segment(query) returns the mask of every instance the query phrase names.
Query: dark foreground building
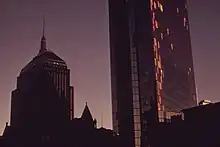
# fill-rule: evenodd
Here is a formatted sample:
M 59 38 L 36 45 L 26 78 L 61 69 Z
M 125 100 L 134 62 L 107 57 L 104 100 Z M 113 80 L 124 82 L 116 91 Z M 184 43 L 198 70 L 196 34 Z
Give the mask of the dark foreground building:
M 35 58 L 30 62 L 22 69 L 18 78 L 17 79 L 17 88 L 12 92 L 11 105 L 11 125 L 21 131 L 31 131 L 31 134 L 38 134 L 39 139 L 44 133 L 46 135 L 57 127 L 64 124 L 69 120 L 73 119 L 73 88 L 70 84 L 70 71 L 67 67 L 65 61 L 58 56 L 53 52 L 46 49 L 46 40 L 44 35 L 41 40 L 41 47 L 39 52 Z M 24 134 L 30 134 L 30 132 L 27 132 Z M 31 138 L 31 135 L 27 136 Z
M 104 128 L 97 128 L 96 123 L 97 123 L 95 119 L 93 119 L 93 118 L 87 105 L 86 105 L 82 115 L 80 118 L 75 118 L 67 123 L 66 123 L 61 126 L 57 127 L 52 131 L 46 133 L 48 134 L 43 134 L 39 137 L 37 136 L 39 135 L 34 133 L 36 132 L 31 132 L 34 128 L 27 128 L 31 129 L 28 134 L 23 134 L 16 129 L 15 127 L 6 125 L 6 127 L 1 141 L 1 137 L 0 139 L 0 146 L 2 142 L 3 147 L 59 147 L 119 147 L 123 146 L 121 143 L 119 136 L 112 131 Z M 21 136 L 21 135 L 26 137 L 26 139 L 22 137 Z M 24 130 L 27 129 L 26 127 Z
M 218 115 L 220 112 L 220 103 L 212 103 L 214 104 L 209 104 L 201 106 L 191 108 L 183 110 L 184 121 L 181 116 L 175 116 L 172 121 L 171 123 L 160 123 L 154 130 L 153 128 L 151 134 L 155 135 L 153 141 L 154 147 L 219 147 L 220 145 L 219 135 L 220 129 L 220 116 Z
M 93 118 L 86 103 L 86 105 L 81 118 L 74 118 L 73 92 L 73 88 L 70 84 L 70 72 L 64 60 L 51 51 L 46 49 L 46 40 L 43 35 L 41 42 L 41 47 L 39 52 L 36 57 L 23 68 L 17 80 L 17 88 L 12 92 L 11 105 L 11 114 L 10 127 L 7 123 L 3 136 L 0 139 L 0 146 L 3 147 L 86 147 L 90 146 L 101 147 L 119 147 L 119 136 L 113 133 L 113 131 L 102 128 L 97 129 L 96 124 L 97 122 Z
M 193 62 L 190 38 L 189 25 L 186 0 L 109 0 L 110 43 L 111 55 L 111 70 L 113 125 L 114 131 L 120 134 L 127 142 L 129 147 L 150 146 L 150 140 L 148 132 L 150 127 L 158 123 L 158 121 L 163 122 L 166 118 L 170 119 L 172 115 L 181 110 L 187 108 L 192 107 L 197 105 L 196 90 L 195 86 Z

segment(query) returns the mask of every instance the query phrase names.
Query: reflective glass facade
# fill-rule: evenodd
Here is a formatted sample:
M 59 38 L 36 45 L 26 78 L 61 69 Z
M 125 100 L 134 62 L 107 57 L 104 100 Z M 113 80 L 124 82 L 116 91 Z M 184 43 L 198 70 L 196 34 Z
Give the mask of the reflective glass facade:
M 197 105 L 195 82 L 190 38 L 188 17 L 186 0 L 116 0 L 109 0 L 110 45 L 111 61 L 112 97 L 113 125 L 114 131 L 124 137 L 125 141 L 129 142 L 128 146 L 137 147 L 150 145 L 150 140 L 148 132 L 149 128 L 159 122 L 170 120 L 171 116 L 176 114 L 182 109 Z

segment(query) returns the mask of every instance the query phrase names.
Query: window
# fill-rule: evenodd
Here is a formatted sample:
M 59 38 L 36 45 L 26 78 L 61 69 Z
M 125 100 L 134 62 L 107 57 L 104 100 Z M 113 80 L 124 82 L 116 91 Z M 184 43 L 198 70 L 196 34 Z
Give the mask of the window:
M 184 28 L 186 26 L 186 22 L 187 20 L 184 16 Z
M 132 61 L 132 66 L 136 66 L 137 64 L 137 62 L 136 61 Z
M 164 122 L 164 118 L 159 118 L 159 122 Z
M 168 27 L 167 29 L 167 35 L 171 34 L 170 33 L 170 31 Z
M 134 116 L 134 122 L 136 123 L 140 123 L 140 116 Z
M 157 45 L 157 47 L 160 48 L 160 42 L 158 40 Z
M 174 47 L 172 43 L 171 44 L 171 49 L 174 50 Z
M 132 72 L 135 73 L 137 73 L 137 67 L 135 66 L 132 67 Z
M 136 138 L 135 141 L 135 146 L 140 146 L 140 138 Z
M 160 4 L 160 8 L 161 12 L 165 11 L 163 10 L 163 6 L 164 5 Z
M 157 29 L 158 27 L 158 23 L 155 19 L 155 25 Z
M 157 66 L 157 60 L 158 59 L 154 58 L 155 64 L 154 62 L 155 66 Z
M 157 40 L 155 39 L 157 38 L 153 38 L 154 42 L 154 45 L 156 45 Z
M 133 101 L 137 101 L 138 103 L 139 99 L 139 96 L 137 95 L 133 95 Z
M 132 58 L 131 56 L 132 59 L 130 60 L 137 60 L 136 55 L 137 54 L 132 54 Z
M 161 40 L 163 40 L 163 33 L 161 33 Z
M 141 134 L 140 135 L 140 131 L 135 131 L 135 138 L 139 138 L 140 138 Z M 141 139 L 137 139 L 139 140 Z
M 140 107 L 139 106 L 139 102 L 133 102 L 133 108 L 135 109 L 139 109 Z
M 137 74 L 132 74 L 132 80 L 138 80 L 138 78 Z
M 138 94 L 139 93 L 138 88 L 134 87 L 136 88 L 133 88 L 133 94 Z
M 179 8 L 177 8 L 177 13 L 179 13 Z
M 163 118 L 164 116 L 164 112 L 163 111 L 159 111 L 159 118 Z
M 163 6 L 158 0 L 158 6 L 161 12 L 163 12 Z
M 141 130 L 141 126 L 140 123 L 136 123 L 134 124 L 135 130 Z
M 133 112 L 135 116 L 138 115 L 140 115 L 140 109 L 133 109 Z
M 154 2 L 154 9 L 158 8 L 157 7 L 156 2 Z
M 138 87 L 138 81 L 132 81 L 132 85 L 135 87 Z

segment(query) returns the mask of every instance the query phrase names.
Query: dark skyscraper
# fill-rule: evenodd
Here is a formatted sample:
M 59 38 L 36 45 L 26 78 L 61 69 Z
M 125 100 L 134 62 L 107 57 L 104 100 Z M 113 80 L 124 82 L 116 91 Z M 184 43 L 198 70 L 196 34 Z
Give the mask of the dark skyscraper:
M 109 0 L 110 30 L 111 65 L 112 91 L 112 97 L 113 125 L 114 131 L 120 134 L 127 142 L 129 147 L 150 146 L 150 136 L 148 133 L 151 127 L 160 122 L 169 121 L 171 116 L 183 109 L 197 105 L 196 91 L 190 38 L 188 17 L 186 0 L 116 0 Z
M 41 46 L 39 52 L 21 71 L 17 79 L 17 88 L 12 92 L 11 103 L 11 120 L 10 124 L 6 123 L 5 129 L 2 136 L 0 136 L 0 146 L 7 147 L 86 147 L 90 146 L 99 147 L 119 147 L 123 146 L 119 135 L 112 131 L 104 128 L 97 128 L 97 120 L 93 118 L 87 103 L 81 117 L 79 118 L 74 118 L 74 107 L 73 88 L 70 84 L 70 70 L 64 60 L 51 51 L 46 48 L 46 39 L 43 34 L 41 41 Z
M 17 130 L 21 136 L 33 142 L 36 142 L 36 140 L 41 140 L 42 137 L 46 135 L 47 136 L 52 132 L 56 132 L 58 126 L 65 124 L 70 120 L 74 119 L 73 104 L 73 88 L 70 84 L 70 71 L 67 66 L 64 60 L 63 60 L 51 51 L 47 50 L 46 45 L 46 40 L 43 34 L 41 41 L 41 47 L 39 52 L 35 58 L 30 62 L 21 70 L 20 74 L 17 79 L 17 88 L 12 92 L 11 107 L 11 127 Z M 33 134 L 37 136 L 33 137 Z M 34 141 L 30 139 L 36 139 Z M 31 137 L 28 139 L 26 138 Z

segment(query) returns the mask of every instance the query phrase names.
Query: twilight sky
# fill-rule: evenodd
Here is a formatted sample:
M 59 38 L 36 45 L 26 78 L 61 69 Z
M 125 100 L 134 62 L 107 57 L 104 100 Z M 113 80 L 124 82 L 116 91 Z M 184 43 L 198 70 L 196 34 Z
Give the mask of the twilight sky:
M 103 123 L 104 127 L 111 128 L 111 110 L 110 77 L 109 45 L 108 30 L 108 11 L 107 0 L 0 0 L 0 61 L 1 65 L 0 78 L 0 135 L 3 130 L 6 121 L 9 121 L 10 111 L 10 92 L 16 87 L 16 78 L 21 70 L 38 52 L 40 45 L 40 40 L 42 33 L 42 19 L 44 14 L 46 14 L 46 35 L 48 48 L 58 54 L 67 62 L 68 66 L 71 70 L 71 82 L 75 87 L 75 115 L 80 116 L 86 101 L 87 101 L 94 117 L 97 118 L 100 126 L 101 118 L 101 111 L 103 114 Z M 220 18 L 218 17 L 220 1 L 218 0 L 207 1 L 203 0 L 188 0 L 189 14 L 192 42 L 196 80 L 200 100 L 205 99 L 209 99 L 213 101 L 219 101 L 219 85 L 220 81 L 219 74 L 220 70 L 218 69 L 219 65 L 220 45 L 219 39 L 220 29 Z

